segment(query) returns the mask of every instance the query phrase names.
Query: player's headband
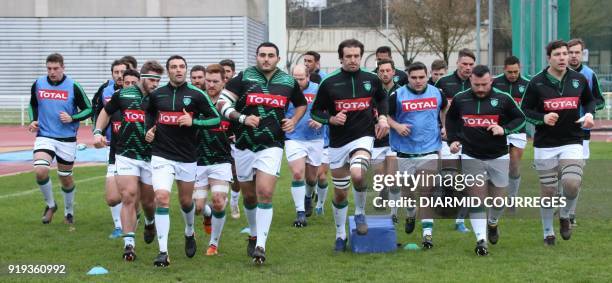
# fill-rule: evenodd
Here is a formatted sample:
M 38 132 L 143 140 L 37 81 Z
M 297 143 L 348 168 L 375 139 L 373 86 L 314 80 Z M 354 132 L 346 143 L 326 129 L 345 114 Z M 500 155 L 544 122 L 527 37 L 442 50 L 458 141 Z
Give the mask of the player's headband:
M 150 74 L 141 74 L 141 78 L 146 78 L 161 79 L 161 76 L 160 75 Z

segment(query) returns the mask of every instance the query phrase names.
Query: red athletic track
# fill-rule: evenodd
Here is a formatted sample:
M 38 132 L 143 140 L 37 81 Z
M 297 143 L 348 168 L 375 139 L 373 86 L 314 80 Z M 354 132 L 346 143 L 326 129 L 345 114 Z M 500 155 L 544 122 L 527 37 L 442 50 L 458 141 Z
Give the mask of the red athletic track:
M 18 150 L 31 149 L 33 146 L 36 134 L 28 132 L 27 127 L 15 126 L 0 126 L 0 152 L 5 152 Z M 31 162 L 26 162 L 4 163 L 0 163 L 0 176 L 9 174 L 13 174 L 26 171 L 30 171 L 32 168 Z M 89 145 L 93 145 L 93 139 L 91 126 L 80 126 L 77 139 L 78 143 L 84 143 Z
M 0 152 L 4 152 L 18 150 L 31 149 L 35 139 L 35 134 L 28 132 L 27 127 L 15 126 L 0 126 Z M 612 142 L 612 120 L 597 120 L 595 128 L 604 128 L 609 130 L 607 131 L 595 131 L 591 132 L 591 139 L 594 141 L 601 141 Z M 0 175 L 12 174 L 31 170 L 31 166 L 30 162 L 22 162 L 20 163 L 0 163 Z M 84 143 L 91 147 L 93 139 L 91 132 L 91 126 L 80 126 L 77 139 L 78 143 Z

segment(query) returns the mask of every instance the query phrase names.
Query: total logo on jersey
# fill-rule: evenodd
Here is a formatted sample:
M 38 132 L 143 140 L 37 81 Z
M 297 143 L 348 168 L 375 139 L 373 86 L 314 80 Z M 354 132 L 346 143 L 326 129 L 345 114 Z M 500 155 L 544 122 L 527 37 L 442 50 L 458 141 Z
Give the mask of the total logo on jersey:
M 125 110 L 124 113 L 125 121 L 128 122 L 144 122 L 144 111 L 142 110 Z
M 40 99 L 59 100 L 64 100 L 64 101 L 68 100 L 68 93 L 67 91 L 59 90 L 54 90 L 40 89 L 42 90 L 38 90 L 38 96 Z
M 563 97 L 565 98 L 560 98 L 550 99 L 544 100 L 544 110 L 547 111 L 565 110 L 568 109 L 577 109 L 578 107 L 578 103 L 579 97 Z
M 492 125 L 497 125 L 499 120 L 499 115 L 463 115 L 462 118 L 466 127 L 488 127 Z
M 172 112 L 160 111 L 159 114 L 158 118 L 158 122 L 161 124 L 168 125 L 178 125 L 178 119 L 185 114 L 182 112 Z M 188 112 L 188 114 L 192 117 L 193 117 L 193 113 L 192 112 Z
M 402 108 L 403 112 L 413 112 L 418 111 L 433 110 L 438 108 L 438 104 L 437 99 L 432 97 L 433 98 L 427 98 L 410 100 L 406 100 L 402 101 Z
M 286 105 L 287 99 L 288 98 L 280 95 L 267 94 L 261 93 L 249 93 L 247 96 L 246 105 L 251 106 L 258 106 L 260 105 L 275 108 L 284 108 Z
M 315 94 L 305 93 L 304 92 L 304 97 L 305 97 L 308 104 L 310 104 L 314 101 L 315 97 Z
M 211 131 L 216 132 L 225 132 L 229 130 L 230 126 L 230 122 L 225 120 L 223 120 L 222 122 L 221 120 L 219 127 L 212 129 L 211 130 Z
M 365 110 L 370 108 L 370 105 L 371 97 L 367 97 L 369 98 L 363 98 L 347 99 L 335 101 L 335 110 L 338 112 L 345 110 L 349 112 L 354 111 L 358 111 Z

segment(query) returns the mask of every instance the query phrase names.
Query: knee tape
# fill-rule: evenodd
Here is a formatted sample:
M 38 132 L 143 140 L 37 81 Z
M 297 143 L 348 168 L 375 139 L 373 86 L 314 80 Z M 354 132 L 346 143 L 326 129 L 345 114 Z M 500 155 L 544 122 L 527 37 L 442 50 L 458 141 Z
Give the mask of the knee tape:
M 227 194 L 229 190 L 229 185 L 224 184 L 222 185 L 212 185 L 211 188 L 211 192 L 213 193 L 217 192 L 219 193 L 223 193 Z
M 541 173 L 539 176 L 540 182 L 543 186 L 548 187 L 552 187 L 556 188 L 558 185 L 558 177 L 556 172 L 544 172 L 546 173 Z
M 332 180 L 334 185 L 336 189 L 341 189 L 343 190 L 347 189 L 350 185 L 351 181 L 350 180 L 350 176 L 345 176 L 347 177 L 336 178 L 332 177 Z
M 561 179 L 564 180 L 581 180 L 582 178 L 583 170 L 581 166 L 577 164 L 569 164 L 562 168 L 561 173 Z
M 33 164 L 34 167 L 44 167 L 49 168 L 51 164 L 50 163 L 50 162 L 44 159 L 38 159 L 34 161 Z
M 57 172 L 58 176 L 63 177 L 68 177 L 73 175 L 73 171 L 71 170 L 58 170 Z
M 370 160 L 367 156 L 363 155 L 357 155 L 350 159 L 350 167 L 351 169 L 356 168 L 363 169 L 361 170 L 367 171 L 369 168 L 370 164 Z

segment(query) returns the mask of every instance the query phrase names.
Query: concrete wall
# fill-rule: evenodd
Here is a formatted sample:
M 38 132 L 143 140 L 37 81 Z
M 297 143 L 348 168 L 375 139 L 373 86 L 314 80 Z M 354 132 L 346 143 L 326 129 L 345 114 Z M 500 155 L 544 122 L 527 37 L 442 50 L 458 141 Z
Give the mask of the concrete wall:
M 247 16 L 261 23 L 266 23 L 266 0 L 144 0 L 1 0 L 0 5 L 0 17 L 182 17 L 205 16 Z
M 392 46 L 386 38 L 379 34 L 376 30 L 363 28 L 329 29 L 308 28 L 304 29 L 300 40 L 301 29 L 292 29 L 288 31 L 290 33 L 288 46 L 289 58 L 294 53 L 294 62 L 302 63 L 301 54 L 309 50 L 313 50 L 321 53 L 321 68 L 324 70 L 334 70 L 340 66 L 337 52 L 338 44 L 343 40 L 351 38 L 355 38 L 359 40 L 364 44 L 365 50 L 362 62 L 362 66 L 368 69 L 374 69 L 376 64 L 375 57 L 375 50 L 380 46 L 386 45 L 391 47 L 393 52 L 393 59 L 398 69 L 404 69 L 402 57 Z M 424 62 L 428 66 L 439 57 L 428 50 L 423 50 L 414 60 Z M 480 58 L 482 64 L 487 64 L 487 40 L 486 29 L 483 29 L 481 36 L 481 54 Z M 450 70 L 454 70 L 457 57 L 457 51 L 449 57 Z M 475 52 L 477 42 L 473 41 L 457 49 L 465 48 L 469 48 Z M 471 34 L 471 38 L 475 37 Z

